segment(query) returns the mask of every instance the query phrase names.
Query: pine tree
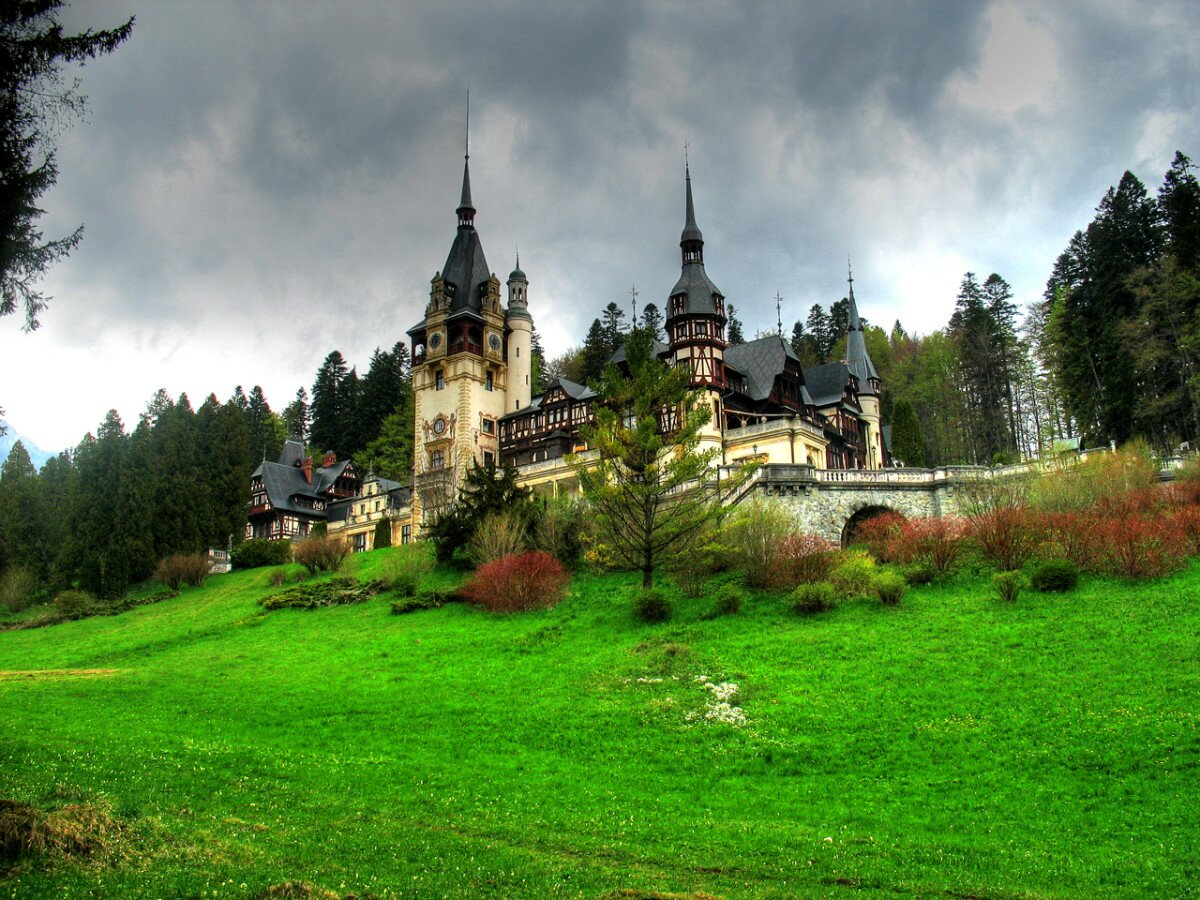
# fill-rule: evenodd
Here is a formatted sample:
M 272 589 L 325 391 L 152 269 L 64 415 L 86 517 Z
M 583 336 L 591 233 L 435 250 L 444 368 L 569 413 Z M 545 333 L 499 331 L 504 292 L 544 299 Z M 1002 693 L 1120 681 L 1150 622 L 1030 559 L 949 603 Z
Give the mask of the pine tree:
M 663 329 L 663 317 L 657 306 L 653 303 L 648 303 L 644 308 L 641 318 L 640 327 L 649 330 L 655 340 L 659 341 L 663 341 L 665 337 Z
M 262 460 L 274 460 L 278 458 L 286 435 L 280 433 L 285 430 L 281 419 L 271 410 L 261 386 L 255 385 L 252 389 L 243 412 L 243 417 L 248 437 L 246 468 L 251 472 Z M 236 394 L 230 405 L 238 409 Z
M 728 346 L 735 346 L 744 343 L 743 324 L 737 316 L 735 307 L 732 303 L 727 306 L 728 317 L 727 324 L 728 342 Z
M 17 440 L 12 446 L 0 470 L 0 531 L 4 536 L 6 565 L 21 565 L 29 568 L 40 580 L 45 578 L 48 570 L 46 536 L 42 533 L 44 521 L 39 508 L 38 474 L 22 441 Z
M 544 392 L 546 384 L 545 370 L 547 361 L 540 335 L 535 326 L 531 332 L 531 390 L 535 396 Z
M 89 433 L 76 449 L 75 459 L 79 472 L 79 485 L 72 518 L 72 551 L 77 562 L 79 582 L 82 588 L 104 599 L 113 599 L 123 596 L 130 582 L 128 562 L 124 549 L 111 539 L 120 532 L 113 498 L 119 490 L 124 471 L 124 458 L 128 440 L 120 417 L 116 410 L 110 410 L 94 438 Z
M 310 434 L 310 443 L 318 453 L 340 448 L 351 429 L 346 401 L 346 392 L 344 386 L 350 370 L 340 351 L 333 350 L 325 359 L 318 371 L 314 382 L 310 410 L 311 421 Z
M 595 319 L 590 327 L 584 342 L 582 353 L 581 377 L 584 384 L 593 385 L 598 382 L 613 352 L 609 348 L 608 339 L 600 319 Z
M 197 413 L 198 456 L 202 460 L 204 501 L 207 511 L 202 530 L 203 548 L 222 548 L 231 540 L 241 542 L 246 522 L 246 509 L 249 503 L 249 478 L 241 460 L 254 453 L 250 449 L 251 436 L 244 417 L 233 403 L 218 404 L 216 397 L 211 396 Z M 268 447 L 268 459 L 277 459 L 282 445 L 275 448 Z M 282 431 L 281 420 L 272 411 L 269 421 Z
M 607 350 L 606 359 L 611 356 L 619 349 L 625 338 L 624 311 L 614 302 L 610 302 L 605 308 L 602 314 L 602 328 L 604 343 Z
M 1171 166 L 1158 193 L 1158 205 L 1164 225 L 1167 249 L 1175 258 L 1179 267 L 1189 271 L 1196 271 L 1200 266 L 1200 187 L 1191 160 L 1181 152 L 1177 151 Z
M 287 439 L 297 439 L 302 444 L 306 442 L 309 433 L 310 417 L 308 394 L 304 387 L 300 387 L 297 391 L 295 398 L 284 410 L 283 417 Z
M 361 397 L 357 407 L 358 426 L 358 441 L 364 449 L 377 439 L 382 432 L 384 421 L 401 407 L 410 408 L 411 388 L 408 369 L 409 357 L 407 347 L 398 342 L 390 351 L 385 352 L 376 348 L 367 373 L 361 383 Z
M 899 399 L 895 401 L 891 425 L 891 449 L 893 458 L 900 460 L 910 467 L 924 467 L 926 463 L 926 455 L 919 422 L 916 412 L 907 399 Z
M 614 565 L 641 571 L 643 588 L 652 588 L 654 569 L 682 557 L 720 511 L 716 470 L 709 467 L 716 450 L 698 451 L 700 429 L 711 419 L 712 410 L 700 391 L 690 391 L 688 370 L 668 366 L 654 355 L 650 332 L 640 329 L 633 332 L 626 345 L 626 371 L 610 365 L 600 386 L 601 403 L 597 403 L 595 424 L 581 428 L 585 441 L 598 451 L 598 463 L 578 459 L 571 463 L 583 493 L 590 503 L 590 515 L 602 543 L 610 551 Z
M 814 341 L 818 364 L 822 364 L 828 361 L 829 356 L 836 339 L 829 316 L 821 305 L 815 304 L 810 309 L 806 322 L 807 331 Z

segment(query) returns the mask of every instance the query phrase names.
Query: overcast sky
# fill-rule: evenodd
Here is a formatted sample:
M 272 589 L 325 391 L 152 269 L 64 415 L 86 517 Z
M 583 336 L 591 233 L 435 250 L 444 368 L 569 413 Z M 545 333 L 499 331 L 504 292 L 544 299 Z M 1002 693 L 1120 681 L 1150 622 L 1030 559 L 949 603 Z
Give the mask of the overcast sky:
M 60 137 L 58 185 L 44 197 L 46 235 L 59 236 L 84 223 L 84 243 L 44 281 L 54 299 L 37 333 L 22 334 L 18 315 L 0 320 L 0 403 L 15 428 L 48 450 L 73 445 L 114 407 L 132 424 L 156 388 L 201 399 L 260 383 L 280 411 L 335 347 L 364 370 L 374 346 L 389 346 L 422 317 L 429 286 L 452 242 L 461 175 L 466 85 L 471 85 L 471 164 L 476 223 L 491 268 L 504 282 L 519 244 L 536 325 L 551 355 L 577 343 L 608 301 L 664 304 L 679 271 L 684 147 L 687 143 L 708 274 L 738 309 L 749 334 L 775 326 L 775 293 L 782 295 L 784 326 L 845 294 L 846 256 L 852 257 L 859 308 L 871 321 L 925 333 L 945 326 L 963 272 L 1003 274 L 1023 304 L 1039 297 L 1054 259 L 1127 167 L 1156 191 L 1176 149 L 1200 159 L 1200 3 L 1178 2 L 812 2 L 764 3 L 174 2 L 167 0 L 88 0 L 67 11 L 70 28 L 112 26 L 136 14 L 134 36 L 114 54 L 82 69 L 89 118 Z

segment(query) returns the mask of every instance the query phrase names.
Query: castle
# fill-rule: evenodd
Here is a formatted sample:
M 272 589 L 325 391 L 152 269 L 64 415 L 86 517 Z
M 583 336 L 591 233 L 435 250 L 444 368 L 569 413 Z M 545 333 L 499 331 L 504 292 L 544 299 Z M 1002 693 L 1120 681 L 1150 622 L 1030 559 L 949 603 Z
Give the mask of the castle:
M 499 280 L 488 267 L 474 219 L 468 156 L 465 161 L 456 233 L 444 266 L 433 278 L 424 318 L 410 329 L 415 426 L 413 483 L 405 486 L 369 475 L 360 482 L 351 465 L 327 458 L 317 473 L 303 470 L 302 455 L 290 442 L 279 463 L 265 463 L 254 473 L 247 537 L 293 538 L 305 535 L 317 521 L 327 521 L 329 533 L 344 535 L 356 550 L 371 549 L 376 523 L 385 515 L 392 521 L 393 543 L 409 541 L 449 503 L 471 464 L 516 466 L 519 482 L 542 494 L 578 490 L 574 473 L 564 457 L 572 452 L 587 460 L 589 449 L 579 428 L 592 420 L 596 394 L 584 385 L 558 378 L 534 396 L 529 281 L 518 263 L 507 279 L 504 303 Z M 666 342 L 655 347 L 664 362 L 690 370 L 692 387 L 703 392 L 714 413 L 702 436 L 703 446 L 715 448 L 717 464 L 784 463 L 822 469 L 880 469 L 888 463 L 887 435 L 880 416 L 881 381 L 867 351 L 850 278 L 848 330 L 844 360 L 805 369 L 783 336 L 775 334 L 732 346 L 726 341 L 726 298 L 705 271 L 703 236 L 696 219 L 689 168 L 685 167 L 685 221 L 680 240 L 682 273 L 666 300 Z

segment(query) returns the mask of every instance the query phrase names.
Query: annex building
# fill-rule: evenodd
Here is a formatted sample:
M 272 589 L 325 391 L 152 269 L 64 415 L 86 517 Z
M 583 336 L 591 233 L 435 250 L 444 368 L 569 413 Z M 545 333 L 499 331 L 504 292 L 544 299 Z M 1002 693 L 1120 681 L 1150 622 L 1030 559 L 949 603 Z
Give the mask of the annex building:
M 594 418 L 595 393 L 586 386 L 558 378 L 535 396 L 532 382 L 532 319 L 528 278 L 518 264 L 503 286 L 488 266 L 474 220 L 468 158 L 465 162 L 456 231 L 445 265 L 433 277 L 424 318 L 410 329 L 415 426 L 413 480 L 407 486 L 368 475 L 361 481 L 350 465 L 327 458 L 319 470 L 305 469 L 303 449 L 290 442 L 278 463 L 264 463 L 254 474 L 247 537 L 295 538 L 306 535 L 316 521 L 327 521 L 329 534 L 343 534 L 356 550 L 371 549 L 375 525 L 385 514 L 392 522 L 394 543 L 406 542 L 419 534 L 421 525 L 451 503 L 470 465 L 515 465 L 520 483 L 542 493 L 576 492 L 578 483 L 565 457 L 574 452 L 586 460 L 590 450 L 579 429 Z M 690 174 L 685 166 L 685 223 L 680 239 L 681 271 L 665 305 L 665 341 L 655 348 L 666 364 L 688 368 L 693 387 L 704 392 L 714 414 L 703 435 L 704 445 L 716 448 L 718 465 L 735 465 L 752 460 L 828 469 L 882 469 L 888 462 L 887 442 L 880 416 L 880 378 L 867 352 L 851 278 L 845 359 L 805 369 L 783 336 L 771 335 L 732 346 L 727 343 L 726 297 L 706 272 L 703 236 L 696 219 Z

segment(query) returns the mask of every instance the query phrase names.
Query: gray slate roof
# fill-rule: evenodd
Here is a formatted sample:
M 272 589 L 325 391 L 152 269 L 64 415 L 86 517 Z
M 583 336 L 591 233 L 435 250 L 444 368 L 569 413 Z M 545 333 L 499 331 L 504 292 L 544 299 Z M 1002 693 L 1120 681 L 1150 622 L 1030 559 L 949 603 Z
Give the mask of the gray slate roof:
M 543 393 L 533 397 L 530 404 L 526 407 L 506 414 L 500 418 L 508 418 L 525 414 L 533 410 L 540 409 L 544 404 L 544 398 L 555 386 L 560 387 L 573 400 L 586 400 L 598 396 L 596 392 L 587 386 L 579 384 L 564 378 L 559 378 L 549 383 Z
M 621 345 L 619 346 L 608 362 L 619 364 L 625 362 L 626 358 L 626 345 L 627 341 L 622 341 Z M 660 358 L 669 352 L 669 347 L 656 339 L 652 340 L 652 351 L 653 355 Z
M 681 275 L 670 293 L 672 297 L 682 293 L 686 295 L 685 314 L 707 314 L 716 315 L 716 303 L 713 295 L 724 296 L 707 275 L 702 262 L 688 262 L 683 265 Z
M 786 359 L 790 358 L 798 363 L 798 359 L 788 342 L 778 335 L 769 335 L 758 339 L 726 348 L 724 356 L 726 363 L 745 375 L 745 393 L 751 400 L 760 401 L 768 398 L 774 386 L 775 378 L 784 371 Z
M 804 370 L 804 380 L 816 407 L 825 407 L 838 404 L 842 401 L 850 376 L 850 371 L 844 362 L 833 362 Z
M 865 345 L 864 331 L 858 311 L 851 282 L 848 299 L 849 317 L 845 364 L 858 377 L 860 393 L 874 393 L 868 380 L 880 378 L 870 358 Z

